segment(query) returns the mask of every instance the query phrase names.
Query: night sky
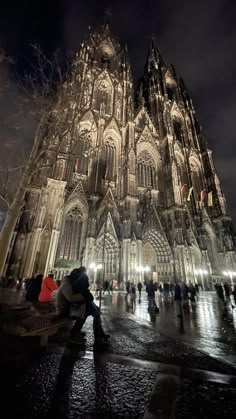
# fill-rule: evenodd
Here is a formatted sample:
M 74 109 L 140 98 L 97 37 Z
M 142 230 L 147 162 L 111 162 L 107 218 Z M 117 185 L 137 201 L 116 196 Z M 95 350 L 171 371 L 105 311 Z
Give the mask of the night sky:
M 136 81 L 142 74 L 150 36 L 155 34 L 160 49 L 166 61 L 175 65 L 178 74 L 184 78 L 210 146 L 213 150 L 214 159 L 234 222 L 236 227 L 236 195 L 234 189 L 236 181 L 236 132 L 235 128 L 236 114 L 236 0 L 137 0 L 133 1 L 123 0 L 115 1 L 87 0 L 54 0 L 4 1 L 5 6 L 1 5 L 0 24 L 0 44 L 15 61 L 14 67 L 20 72 L 29 67 L 30 57 L 29 43 L 39 43 L 48 54 L 58 48 L 68 51 L 78 48 L 89 26 L 93 28 L 104 21 L 104 11 L 108 8 L 112 9 L 111 25 L 123 45 L 127 44 L 134 77 Z M 11 164 L 21 158 L 32 141 L 34 124 L 25 110 L 25 100 L 19 92 L 18 85 L 11 80 L 9 65 L 0 65 L 0 129 L 1 135 L 0 153 Z

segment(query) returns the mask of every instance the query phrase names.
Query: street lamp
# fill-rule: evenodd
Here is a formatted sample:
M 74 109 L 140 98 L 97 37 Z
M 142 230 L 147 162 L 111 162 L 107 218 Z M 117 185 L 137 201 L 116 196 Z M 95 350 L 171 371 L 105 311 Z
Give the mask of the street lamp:
M 236 272 L 227 270 L 228 271 L 223 271 L 223 275 L 230 278 L 231 280 L 232 286 L 233 284 L 233 277 L 236 276 Z
M 150 267 L 146 265 L 147 266 L 139 265 L 137 266 L 136 267 L 136 272 L 137 272 L 141 273 L 142 277 L 143 280 L 143 276 L 146 271 L 146 273 L 150 272 Z
M 199 274 L 201 277 L 202 284 L 202 288 L 203 290 L 205 289 L 204 282 L 204 275 L 207 275 L 208 273 L 208 271 L 203 269 L 198 269 L 200 270 L 196 270 L 195 273 L 197 275 Z
M 94 286 L 96 283 L 96 275 L 97 271 L 101 269 L 102 267 L 102 265 L 100 264 L 96 265 L 93 261 L 89 266 L 89 269 L 93 271 L 94 273 L 94 279 L 93 277 Z

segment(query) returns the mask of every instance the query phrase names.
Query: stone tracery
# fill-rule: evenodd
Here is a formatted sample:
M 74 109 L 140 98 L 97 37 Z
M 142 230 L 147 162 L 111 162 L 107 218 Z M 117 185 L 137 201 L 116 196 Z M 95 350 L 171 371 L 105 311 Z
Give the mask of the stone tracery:
M 16 240 L 13 244 L 7 270 L 15 275 L 31 276 L 39 267 L 47 273 L 49 269 L 60 267 L 62 273 L 80 262 L 89 266 L 93 261 L 105 265 L 105 278 L 109 280 L 117 279 L 121 282 L 131 279 L 137 281 L 144 278 L 135 269 L 145 263 L 150 265 L 149 279 L 165 281 L 176 277 L 182 280 L 196 280 L 194 270 L 208 266 L 213 275 L 220 275 L 217 261 L 220 248 L 222 255 L 222 264 L 230 261 L 231 270 L 236 270 L 235 250 L 233 246 L 232 230 L 223 193 L 193 105 L 185 88 L 180 82 L 173 69 L 167 66 L 155 45 L 150 51 L 138 98 L 138 106 L 135 111 L 132 76 L 126 53 L 107 27 L 103 31 L 91 34 L 82 45 L 73 65 L 71 80 L 63 86 L 63 94 L 68 96 L 68 104 L 63 111 L 63 124 L 77 121 L 71 136 L 64 136 L 62 145 L 59 137 L 53 133 L 47 151 L 47 141 L 43 138 L 42 164 L 50 165 L 52 152 L 58 149 L 57 160 L 52 170 L 39 169 L 41 176 L 33 176 L 34 183 L 27 193 L 24 211 L 16 229 Z M 201 190 L 213 191 L 214 207 L 209 209 L 206 202 L 200 208 L 184 200 L 180 190 L 184 184 L 194 189 L 191 201 L 199 202 Z M 216 220 L 220 233 L 206 243 L 206 234 L 201 232 L 204 217 L 209 219 L 213 230 Z M 113 208 L 103 250 L 104 236 L 100 229 L 106 221 L 107 207 Z M 55 123 L 60 114 L 58 105 L 54 113 Z M 190 230 L 194 232 L 194 252 Z M 226 248 L 230 248 L 232 253 L 229 258 Z M 76 119 L 70 115 L 77 111 Z M 34 214 L 27 218 L 26 213 Z

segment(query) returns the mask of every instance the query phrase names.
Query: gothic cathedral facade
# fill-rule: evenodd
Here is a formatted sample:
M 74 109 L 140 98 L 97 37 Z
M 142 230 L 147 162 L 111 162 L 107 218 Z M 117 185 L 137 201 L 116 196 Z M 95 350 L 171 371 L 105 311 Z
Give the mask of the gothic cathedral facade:
M 32 185 L 26 196 L 26 202 L 17 226 L 7 264 L 8 272 L 22 278 L 31 276 L 37 272 L 46 273 L 53 270 L 59 279 L 72 269 L 82 264 L 88 267 L 93 280 L 104 271 L 104 276 L 108 281 L 117 280 L 121 283 L 127 281 L 135 282 L 151 278 L 155 281 L 178 280 L 203 282 L 204 287 L 210 287 L 213 281 L 223 277 L 223 271 L 236 271 L 236 260 L 233 230 L 224 195 L 215 169 L 211 151 L 208 147 L 191 99 L 182 79 L 177 76 L 174 67 L 167 66 L 161 55 L 154 39 L 151 40 L 143 77 L 135 90 L 126 50 L 112 34 L 108 25 L 104 25 L 102 29 L 88 36 L 72 62 L 70 78 L 63 84 L 63 118 L 57 108 L 53 111 L 56 132 L 50 131 L 50 141 L 44 151 L 41 172 L 32 178 Z M 63 136 L 63 147 L 60 146 L 56 127 L 62 117 L 64 129 L 73 134 Z M 42 169 L 50 159 L 50 150 L 57 150 L 57 159 L 51 168 Z

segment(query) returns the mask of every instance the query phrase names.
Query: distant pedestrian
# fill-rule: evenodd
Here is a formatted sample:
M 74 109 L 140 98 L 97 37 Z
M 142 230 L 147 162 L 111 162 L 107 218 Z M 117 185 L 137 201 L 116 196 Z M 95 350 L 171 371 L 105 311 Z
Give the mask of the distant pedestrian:
M 113 293 L 113 283 L 114 282 L 110 281 L 109 286 L 109 290 L 111 293 L 112 295 Z
M 153 284 L 153 280 L 151 280 L 148 285 L 147 284 L 146 290 L 148 297 L 148 311 L 151 313 L 158 312 L 159 310 L 156 303 L 155 298 L 155 292 L 157 291 L 157 287 Z
M 108 294 L 110 294 L 109 285 L 109 281 L 107 280 L 105 281 L 104 282 L 104 286 L 103 293 L 104 295 L 107 290 Z
M 130 291 L 130 296 L 131 306 L 132 310 L 134 310 L 136 305 L 136 289 L 134 284 L 132 283 L 131 282 Z
M 190 299 L 191 303 L 196 303 L 196 290 L 193 284 L 194 283 L 190 283 L 189 291 L 190 295 Z
M 235 308 L 231 301 L 231 298 L 230 297 L 232 292 L 229 285 L 227 283 L 226 281 L 224 284 L 224 289 L 226 302 L 229 302 L 233 310 Z
M 169 296 L 169 288 L 170 290 L 169 283 L 167 282 L 165 282 L 163 287 L 164 295 L 164 300 L 168 300 Z
M 141 297 L 142 287 L 142 283 L 139 281 L 137 285 L 137 286 L 139 293 L 139 300 Z
M 130 292 L 130 283 L 128 280 L 126 283 L 126 296 L 128 296 Z
M 189 311 L 189 288 L 188 286 L 184 281 L 181 285 L 182 302 L 183 309 L 187 311 Z
M 225 306 L 224 290 L 222 285 L 218 283 L 216 283 L 215 287 L 217 295 L 221 302 L 221 307 L 224 308 Z
M 196 294 L 199 294 L 199 287 L 198 283 L 195 283 L 195 286 Z
M 170 295 L 172 300 L 173 300 L 174 294 L 174 289 L 175 287 L 173 282 L 171 282 L 170 285 Z
M 178 314 L 176 315 L 180 318 L 184 317 L 183 316 L 182 307 L 182 295 L 181 288 L 177 281 L 176 280 L 175 285 L 174 297 L 176 304 L 177 312 Z

